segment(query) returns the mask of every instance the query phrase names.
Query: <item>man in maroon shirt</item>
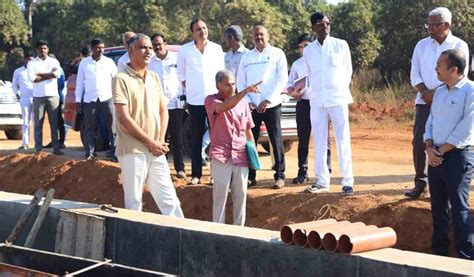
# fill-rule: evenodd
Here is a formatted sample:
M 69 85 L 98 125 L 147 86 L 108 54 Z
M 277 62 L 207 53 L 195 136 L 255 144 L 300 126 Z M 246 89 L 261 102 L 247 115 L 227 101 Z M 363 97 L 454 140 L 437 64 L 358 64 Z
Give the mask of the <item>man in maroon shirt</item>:
M 236 93 L 235 77 L 232 72 L 225 70 L 221 70 L 216 75 L 216 86 L 218 90 L 217 94 L 207 96 L 205 99 L 205 107 L 209 119 L 211 144 L 209 154 L 211 158 L 211 175 L 214 181 L 213 188 L 213 222 L 225 223 L 225 208 L 229 187 L 231 188 L 233 207 L 233 223 L 236 225 L 244 225 L 245 221 L 247 185 L 249 165 L 246 149 L 246 144 L 247 140 L 254 141 L 251 129 L 254 125 L 248 103 L 243 98 L 250 92 L 258 92 L 257 84 L 249 86 L 240 92 Z

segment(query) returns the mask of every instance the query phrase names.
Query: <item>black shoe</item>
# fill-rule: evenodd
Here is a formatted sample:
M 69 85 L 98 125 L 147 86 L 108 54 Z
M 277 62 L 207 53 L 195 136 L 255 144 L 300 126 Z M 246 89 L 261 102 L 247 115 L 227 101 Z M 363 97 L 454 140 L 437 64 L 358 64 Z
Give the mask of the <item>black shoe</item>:
M 60 143 L 59 145 L 59 149 L 65 149 L 66 148 L 64 143 Z
M 293 179 L 292 182 L 294 184 L 302 184 L 308 181 L 308 176 L 306 175 L 299 175 Z
M 343 196 L 350 196 L 354 194 L 353 188 L 348 186 L 343 186 L 341 194 Z
M 55 155 L 59 155 L 57 156 L 61 155 L 65 155 L 64 154 L 62 151 L 58 150 L 54 150 L 53 153 Z
M 257 183 L 256 179 L 252 179 L 254 180 L 248 180 L 248 188 L 252 187 L 257 185 Z
M 415 186 L 415 187 L 405 192 L 405 196 L 406 196 L 412 199 L 417 199 L 424 193 L 425 189 L 425 187 L 423 186 Z
M 53 147 L 52 142 L 51 142 L 46 145 L 42 147 L 44 148 L 52 148 Z

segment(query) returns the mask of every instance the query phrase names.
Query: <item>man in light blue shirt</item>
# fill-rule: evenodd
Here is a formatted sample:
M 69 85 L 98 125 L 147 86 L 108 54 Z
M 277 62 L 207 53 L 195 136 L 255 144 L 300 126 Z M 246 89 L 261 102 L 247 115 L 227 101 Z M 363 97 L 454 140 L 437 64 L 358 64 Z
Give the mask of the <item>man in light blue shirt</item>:
M 431 107 L 431 111 L 427 121 L 424 137 L 428 159 L 428 176 L 433 224 L 432 247 L 432 254 L 448 256 L 449 252 L 449 241 L 450 205 L 452 212 L 454 227 L 455 246 L 459 258 L 474 260 L 474 238 L 472 218 L 469 205 L 469 195 L 472 176 L 474 157 L 474 127 L 473 123 L 474 105 L 474 83 L 468 80 L 464 73 L 466 65 L 466 56 L 461 50 L 457 49 L 443 51 L 439 58 L 436 67 L 437 76 L 444 84 L 436 90 Z

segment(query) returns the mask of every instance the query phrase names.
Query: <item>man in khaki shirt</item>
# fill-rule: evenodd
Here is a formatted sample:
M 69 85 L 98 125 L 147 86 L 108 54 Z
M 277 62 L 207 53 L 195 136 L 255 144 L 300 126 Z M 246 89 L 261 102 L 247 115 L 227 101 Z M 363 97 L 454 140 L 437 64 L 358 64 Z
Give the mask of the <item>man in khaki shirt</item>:
M 153 51 L 150 38 L 143 34 L 137 34 L 128 41 L 128 52 L 130 56 L 130 62 L 125 67 L 125 71 L 117 74 L 113 82 L 114 103 L 117 122 L 117 141 L 116 154 L 120 163 L 125 202 L 125 208 L 135 210 L 142 210 L 142 186 L 146 183 L 162 214 L 177 217 L 184 217 L 170 175 L 170 170 L 165 155 L 169 150 L 165 138 L 168 121 L 168 112 L 159 78 L 155 73 L 147 70 Z

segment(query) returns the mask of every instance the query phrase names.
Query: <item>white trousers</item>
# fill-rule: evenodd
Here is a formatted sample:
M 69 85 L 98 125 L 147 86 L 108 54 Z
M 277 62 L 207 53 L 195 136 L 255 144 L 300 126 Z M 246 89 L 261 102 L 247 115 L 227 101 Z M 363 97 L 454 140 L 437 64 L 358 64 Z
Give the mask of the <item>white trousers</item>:
M 22 114 L 22 121 L 23 119 L 22 128 L 22 145 L 28 145 L 30 140 L 30 134 L 29 129 L 33 114 L 33 99 L 31 98 L 20 98 L 20 103 Z
M 230 186 L 233 205 L 233 224 L 243 226 L 245 222 L 246 214 L 247 183 L 249 170 L 248 167 L 234 166 L 230 160 L 226 165 L 215 159 L 212 159 L 211 164 L 211 175 L 213 179 L 213 222 L 221 223 L 225 223 L 225 209 L 229 188 Z
M 329 126 L 328 119 L 332 123 L 337 150 L 337 154 L 342 175 L 342 185 L 352 187 L 354 182 L 352 167 L 351 146 L 348 112 L 348 105 L 338 105 L 340 106 L 326 107 L 311 107 L 310 115 L 313 132 L 314 146 L 314 166 L 315 176 L 317 179 L 317 185 L 320 187 L 329 187 L 330 183 L 330 175 L 327 163 L 327 148 L 328 130 Z
M 146 183 L 150 192 L 162 214 L 164 215 L 184 218 L 176 192 L 171 179 L 169 167 L 165 155 L 157 157 L 148 152 L 146 153 L 137 153 L 118 156 L 121 169 L 121 176 L 123 185 L 125 204 L 125 208 L 128 209 L 142 211 L 142 198 L 144 183 Z

